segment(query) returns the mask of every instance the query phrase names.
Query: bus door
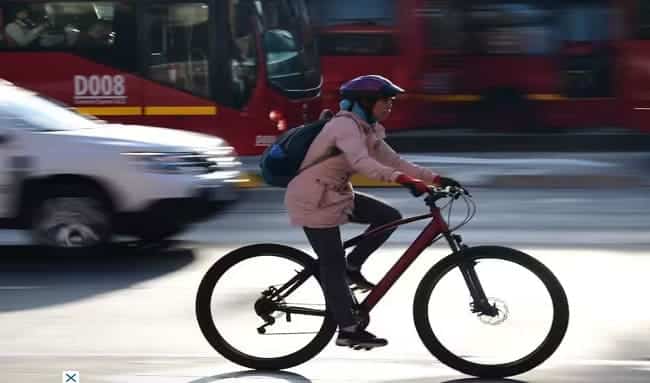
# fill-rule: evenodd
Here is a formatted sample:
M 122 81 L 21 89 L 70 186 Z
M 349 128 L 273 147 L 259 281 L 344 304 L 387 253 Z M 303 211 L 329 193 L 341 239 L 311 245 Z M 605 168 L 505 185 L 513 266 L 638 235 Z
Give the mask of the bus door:
M 238 148 L 239 154 L 257 154 L 273 140 L 283 125 L 296 125 L 316 116 L 318 112 L 321 74 L 317 61 L 317 53 L 310 34 L 310 26 L 303 0 L 214 0 L 178 1 L 152 0 L 146 2 L 142 11 L 144 22 L 139 25 L 144 42 L 142 53 L 143 71 L 148 80 L 145 84 L 144 109 L 148 123 L 219 135 Z M 283 124 L 269 120 L 271 110 L 281 111 L 286 120 Z
M 216 14 L 215 2 L 211 0 L 199 0 L 193 1 L 157 1 L 143 2 L 142 17 L 143 22 L 139 26 L 144 41 L 142 52 L 143 71 L 148 81 L 144 81 L 144 119 L 147 124 L 169 126 L 212 134 L 216 134 L 214 120 L 218 112 L 218 108 L 215 102 L 213 81 L 215 74 L 214 45 L 218 43 L 215 30 L 219 24 L 213 21 Z
M 468 0 L 461 3 L 461 49 L 462 55 L 456 86 L 467 107 L 460 116 L 467 127 L 489 131 L 528 131 L 537 129 L 545 123 L 544 103 L 537 100 L 549 98 L 549 94 L 557 94 L 559 87 L 558 65 L 556 61 L 557 45 L 553 43 L 554 22 L 551 2 L 540 0 L 492 0 L 488 1 Z
M 623 105 L 621 109 L 624 126 L 650 132 L 650 81 L 650 33 L 650 1 L 644 0 L 632 0 L 624 4 L 629 7 L 625 9 L 625 17 L 626 33 L 629 37 L 621 45 L 618 74 L 620 79 L 619 87 L 623 100 Z
M 558 30 L 560 47 L 559 56 L 562 84 L 562 96 L 566 98 L 565 125 L 572 127 L 612 126 L 620 123 L 617 119 L 617 91 L 615 86 L 616 60 L 620 46 L 620 21 L 619 13 L 609 0 L 583 0 L 559 3 L 557 10 Z
M 460 2 L 452 0 L 414 0 L 409 14 L 403 14 L 405 35 L 403 39 L 409 59 L 416 67 L 411 69 L 409 82 L 414 94 L 406 97 L 413 100 L 412 104 L 419 119 L 413 123 L 420 127 L 445 126 L 455 123 L 456 110 L 459 105 L 467 102 L 466 96 L 458 93 L 458 78 L 460 66 L 460 53 L 462 40 L 463 17 Z

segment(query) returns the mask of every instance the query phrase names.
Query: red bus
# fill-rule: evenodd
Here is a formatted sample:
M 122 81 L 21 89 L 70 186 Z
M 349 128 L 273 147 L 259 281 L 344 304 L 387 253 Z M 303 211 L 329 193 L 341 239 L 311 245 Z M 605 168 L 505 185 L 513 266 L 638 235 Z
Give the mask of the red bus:
M 650 131 L 647 121 L 650 110 L 650 16 L 650 0 L 383 0 L 377 1 L 359 0 L 359 9 L 343 6 L 343 1 L 333 0 L 327 3 L 311 2 L 318 27 L 324 79 L 323 97 L 326 105 L 332 107 L 338 85 L 349 77 L 372 72 L 388 76 L 410 91 L 395 108 L 395 115 L 386 124 L 389 129 L 461 127 L 477 130 L 542 130 L 565 128 L 613 127 Z
M 320 94 L 322 80 L 316 46 L 304 0 L 110 0 L 104 1 L 10 0 L 0 2 L 0 77 L 77 108 L 80 112 L 95 115 L 112 122 L 160 126 L 201 132 L 224 137 L 241 155 L 258 154 L 278 134 L 278 130 L 317 117 L 321 107 Z M 280 121 L 270 121 L 270 111 L 280 112 Z

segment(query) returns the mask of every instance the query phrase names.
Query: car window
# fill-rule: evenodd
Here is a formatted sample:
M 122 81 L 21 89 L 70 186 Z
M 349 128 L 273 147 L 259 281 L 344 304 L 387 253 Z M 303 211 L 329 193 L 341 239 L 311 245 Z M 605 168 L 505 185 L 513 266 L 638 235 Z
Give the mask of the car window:
M 47 131 L 57 130 L 73 130 L 96 127 L 96 121 L 81 115 L 63 106 L 29 92 L 18 90 L 6 92 L 0 92 L 0 115 L 4 116 L 4 120 L 15 120 L 32 129 Z

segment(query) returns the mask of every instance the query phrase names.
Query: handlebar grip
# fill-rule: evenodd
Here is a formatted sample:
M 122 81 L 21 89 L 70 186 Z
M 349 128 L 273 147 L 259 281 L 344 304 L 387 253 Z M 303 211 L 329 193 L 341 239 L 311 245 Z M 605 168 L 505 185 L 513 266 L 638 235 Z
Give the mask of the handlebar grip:
M 419 197 L 423 195 L 425 193 L 423 192 L 418 190 L 414 184 L 401 184 L 402 186 L 407 188 L 414 197 Z

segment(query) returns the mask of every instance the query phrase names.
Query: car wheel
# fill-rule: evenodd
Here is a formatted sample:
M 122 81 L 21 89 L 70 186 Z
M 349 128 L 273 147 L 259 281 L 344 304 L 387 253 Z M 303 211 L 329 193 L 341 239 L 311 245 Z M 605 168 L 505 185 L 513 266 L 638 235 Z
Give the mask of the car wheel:
M 110 215 L 106 206 L 99 197 L 92 193 L 83 194 L 78 191 L 70 192 L 63 192 L 59 191 L 44 197 L 34 211 L 32 224 L 32 228 L 35 240 L 38 244 L 58 248 L 88 248 L 102 245 L 108 241 L 111 234 Z

